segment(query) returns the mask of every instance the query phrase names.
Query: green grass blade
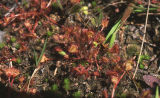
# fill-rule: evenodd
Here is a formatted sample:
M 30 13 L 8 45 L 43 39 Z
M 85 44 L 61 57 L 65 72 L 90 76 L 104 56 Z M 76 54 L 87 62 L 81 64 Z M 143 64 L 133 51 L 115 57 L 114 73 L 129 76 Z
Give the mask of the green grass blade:
M 116 29 L 119 29 L 121 21 L 120 19 L 112 28 L 106 37 L 105 42 L 111 37 L 111 35 L 117 31 L 119 31 Z
M 35 51 L 34 49 L 34 56 L 36 65 L 37 67 L 38 61 L 38 57 L 36 52 Z
M 60 0 L 57 0 L 57 3 L 60 9 L 63 10 L 63 7 Z
M 103 18 L 103 14 L 101 10 L 100 11 L 98 19 L 98 27 L 101 23 Z
M 112 47 L 114 44 L 116 37 L 117 32 L 116 34 L 116 32 L 114 33 L 113 34 L 110 41 L 109 48 L 113 48 Z
M 46 39 L 42 50 L 39 58 L 38 59 L 36 67 L 37 66 L 38 66 L 41 60 L 46 48 L 47 43 L 47 39 Z
M 157 86 L 156 89 L 156 93 L 155 98 L 159 98 L 159 86 Z

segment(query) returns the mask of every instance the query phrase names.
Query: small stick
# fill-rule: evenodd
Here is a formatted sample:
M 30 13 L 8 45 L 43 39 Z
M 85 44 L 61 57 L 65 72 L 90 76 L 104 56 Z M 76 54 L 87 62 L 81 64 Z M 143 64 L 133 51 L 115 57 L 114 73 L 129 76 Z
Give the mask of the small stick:
M 150 5 L 150 0 L 148 0 L 148 5 L 146 17 L 145 24 L 144 33 L 142 42 L 140 51 L 137 64 L 136 67 L 136 69 L 134 73 L 133 78 L 134 79 L 137 72 L 139 65 L 138 67 L 140 60 L 140 59 L 142 52 L 144 44 L 144 42 L 146 34 L 146 30 L 148 21 L 148 17 Z
M 36 73 L 40 68 L 40 66 L 38 66 L 34 71 L 32 74 L 31 78 L 29 80 L 27 88 L 27 93 L 29 90 L 29 88 L 31 80 L 32 80 Z

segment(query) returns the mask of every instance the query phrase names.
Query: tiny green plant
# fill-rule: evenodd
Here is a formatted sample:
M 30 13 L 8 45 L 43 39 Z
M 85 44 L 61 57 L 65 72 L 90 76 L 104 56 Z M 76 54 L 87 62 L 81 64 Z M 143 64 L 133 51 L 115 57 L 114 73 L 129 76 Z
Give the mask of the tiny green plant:
M 47 38 L 44 43 L 43 48 L 39 57 L 39 59 L 37 53 L 35 51 L 34 49 L 34 54 L 36 66 L 38 66 L 42 58 L 42 57 L 44 54 L 46 48 L 47 42 Z
M 53 84 L 51 88 L 51 91 L 55 92 L 58 91 L 58 85 L 57 84 Z
M 16 38 L 15 37 L 11 37 L 11 41 L 12 43 L 16 42 Z
M 57 3 L 60 9 L 63 10 L 63 7 L 61 3 L 61 0 L 57 0 Z
M 48 34 L 46 35 L 50 37 L 51 35 L 52 37 L 53 32 L 49 31 L 45 32 Z
M 78 92 L 74 92 L 73 95 L 74 98 L 81 98 L 81 91 L 76 91 Z
M 139 63 L 140 61 L 140 67 L 139 65 L 140 69 L 144 69 L 144 63 L 143 65 L 144 60 L 149 60 L 150 58 L 150 56 L 146 55 L 142 55 L 141 54 L 140 59 Z
M 83 6 L 80 10 L 81 11 L 86 15 L 88 15 L 88 7 L 87 6 Z
M 21 58 L 17 58 L 16 63 L 20 64 L 22 61 L 22 59 Z
M 15 46 L 16 49 L 20 49 L 20 45 L 21 46 L 18 42 Z
M 70 90 L 70 80 L 67 78 L 65 78 L 64 81 L 64 88 L 66 91 Z
M 92 1 L 92 3 L 91 3 L 93 7 L 96 7 L 97 4 L 96 1 Z

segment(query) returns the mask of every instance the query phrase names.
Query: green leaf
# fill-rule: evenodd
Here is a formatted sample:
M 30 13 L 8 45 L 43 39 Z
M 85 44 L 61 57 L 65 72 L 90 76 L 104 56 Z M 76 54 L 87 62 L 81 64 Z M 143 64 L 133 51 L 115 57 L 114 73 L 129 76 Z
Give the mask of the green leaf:
M 119 29 L 121 24 L 120 25 L 121 21 L 120 19 L 112 28 L 109 32 L 105 39 L 104 43 L 106 43 L 111 36 L 110 45 L 110 49 L 113 45 L 116 37 L 116 33 L 117 33 Z
M 159 85 L 158 87 L 157 85 L 156 90 L 155 98 L 159 98 Z
M 140 64 L 139 68 L 142 69 L 144 69 L 144 65 L 142 64 Z
M 60 9 L 63 10 L 63 7 L 60 0 L 57 0 L 57 3 Z
M 116 33 L 113 33 L 113 34 L 110 41 L 109 48 L 113 48 L 112 47 L 114 44 L 116 37 Z
M 47 42 L 47 37 L 44 43 L 43 48 L 41 52 L 40 57 L 39 57 L 37 62 L 36 65 L 37 66 L 38 66 L 41 60 L 46 48 Z
M 38 57 L 36 51 L 34 49 L 34 57 L 36 65 L 37 67 L 38 63 Z
M 102 20 L 103 18 L 103 14 L 101 10 L 100 9 L 98 20 L 98 26 L 101 25 Z
M 88 6 L 84 6 L 79 10 L 81 11 L 86 15 L 88 15 Z
M 65 56 L 66 54 L 66 52 L 62 51 L 61 51 L 57 53 L 61 54 L 59 55 Z

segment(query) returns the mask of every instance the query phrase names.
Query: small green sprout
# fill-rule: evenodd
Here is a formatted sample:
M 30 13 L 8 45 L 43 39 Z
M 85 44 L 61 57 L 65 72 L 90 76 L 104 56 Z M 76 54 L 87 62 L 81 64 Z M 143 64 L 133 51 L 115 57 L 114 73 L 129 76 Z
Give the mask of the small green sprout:
M 97 3 L 94 1 L 92 1 L 91 5 L 92 3 L 92 7 L 96 7 Z
M 51 35 L 52 37 L 53 32 L 49 31 L 45 32 L 48 34 L 46 35 L 50 37 Z
M 138 66 L 142 69 L 144 69 L 144 63 L 143 65 L 144 60 L 149 60 L 150 58 L 150 56 L 146 55 L 141 55 L 140 57 L 139 64 L 140 62 L 140 66 Z
M 42 22 L 40 21 L 37 22 L 39 23 L 37 24 L 42 25 Z
M 86 15 L 88 15 L 88 7 L 87 6 L 83 6 L 80 10 L 81 11 Z
M 67 78 L 65 78 L 64 81 L 64 88 L 66 91 L 70 90 L 70 80 Z
M 55 92 L 58 91 L 58 85 L 57 84 L 53 84 L 51 88 L 51 91 Z
M 98 45 L 98 43 L 94 41 L 93 43 L 96 48 Z
M 20 49 L 20 45 L 21 46 L 18 42 L 15 46 L 16 49 Z
M 22 62 L 21 58 L 17 58 L 16 63 L 20 64 Z
M 48 78 L 47 79 L 46 77 L 45 82 L 48 82 Z
M 144 69 L 144 65 L 142 64 L 140 64 L 139 68 L 142 69 Z
M 11 37 L 11 41 L 12 43 L 16 42 L 16 38 L 15 37 Z
M 74 92 L 73 95 L 74 98 L 81 98 L 81 91 L 76 91 L 78 92 Z

